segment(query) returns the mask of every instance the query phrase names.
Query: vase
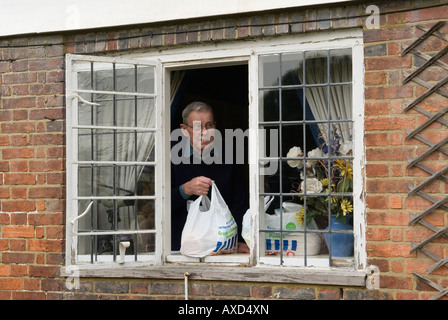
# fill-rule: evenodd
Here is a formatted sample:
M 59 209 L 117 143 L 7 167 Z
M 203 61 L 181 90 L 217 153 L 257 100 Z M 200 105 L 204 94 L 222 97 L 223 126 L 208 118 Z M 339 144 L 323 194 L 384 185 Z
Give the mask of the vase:
M 330 242 L 330 236 L 329 232 L 324 234 L 325 241 L 331 253 L 331 257 L 347 257 L 352 256 L 353 252 L 354 244 L 354 238 L 353 233 L 331 233 L 331 245 Z M 330 225 L 325 229 L 327 232 L 331 229 L 332 231 L 337 230 L 348 230 L 352 231 L 353 227 L 347 223 L 342 222 L 336 219 L 336 215 L 330 215 Z M 350 221 L 351 216 L 346 216 L 346 221 Z

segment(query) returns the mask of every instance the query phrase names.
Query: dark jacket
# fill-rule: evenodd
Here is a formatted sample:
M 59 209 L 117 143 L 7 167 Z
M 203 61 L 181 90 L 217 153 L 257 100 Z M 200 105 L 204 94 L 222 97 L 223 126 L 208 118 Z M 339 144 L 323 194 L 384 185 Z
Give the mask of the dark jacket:
M 244 180 L 238 165 L 226 164 L 222 156 L 222 164 L 213 163 L 207 164 L 202 160 L 200 164 L 196 164 L 192 161 L 194 156 L 183 155 L 181 164 L 171 164 L 171 238 L 173 251 L 180 250 L 181 236 L 187 215 L 187 201 L 182 195 L 179 187 L 186 182 L 198 176 L 204 176 L 214 180 L 219 191 L 229 208 L 238 226 L 239 241 L 244 242 L 241 236 L 242 222 L 243 216 L 248 208 L 246 191 L 244 187 Z M 190 196 L 188 200 L 195 200 L 198 196 Z M 211 197 L 211 187 L 208 196 Z

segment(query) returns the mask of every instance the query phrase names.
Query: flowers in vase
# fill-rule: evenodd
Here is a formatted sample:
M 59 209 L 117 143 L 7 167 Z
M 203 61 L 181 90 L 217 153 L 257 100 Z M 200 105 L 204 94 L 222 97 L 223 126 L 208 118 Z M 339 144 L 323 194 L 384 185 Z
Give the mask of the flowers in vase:
M 302 196 L 300 198 L 303 202 L 303 206 L 300 212 L 296 216 L 297 222 L 302 226 L 305 222 L 305 206 L 306 208 L 306 224 L 308 225 L 315 216 L 327 214 L 336 215 L 336 219 L 345 223 L 345 215 L 353 213 L 352 197 L 346 194 L 353 192 L 353 171 L 351 159 L 337 159 L 337 157 L 347 157 L 351 156 L 352 148 L 351 141 L 341 143 L 341 139 L 336 130 L 332 130 L 333 138 L 329 141 L 328 145 L 325 144 L 308 152 L 305 158 L 300 147 L 295 146 L 290 149 L 287 155 L 288 158 L 299 158 L 286 161 L 290 167 L 295 168 L 300 172 L 300 184 L 293 186 L 293 191 L 307 196 L 306 198 Z

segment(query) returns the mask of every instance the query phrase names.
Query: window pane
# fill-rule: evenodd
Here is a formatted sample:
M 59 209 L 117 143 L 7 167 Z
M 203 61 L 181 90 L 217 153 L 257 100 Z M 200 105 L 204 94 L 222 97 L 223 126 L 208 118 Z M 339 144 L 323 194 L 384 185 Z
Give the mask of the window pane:
M 310 51 L 305 53 L 305 79 L 304 84 L 323 84 L 328 82 L 328 51 Z
M 92 85 L 92 79 L 90 70 L 90 62 L 89 64 L 85 64 L 83 65 L 86 70 L 88 70 L 90 71 L 86 71 L 78 72 L 78 88 L 82 90 L 92 90 L 93 86 Z
M 308 134 L 304 129 L 308 128 L 302 124 L 292 124 L 288 125 L 282 125 L 282 157 L 303 157 L 303 149 L 304 143 Z M 295 165 L 300 163 L 291 161 L 291 163 Z M 297 147 L 300 146 L 300 150 L 296 148 L 297 149 L 292 149 L 293 147 Z
M 277 90 L 266 90 L 264 91 L 260 91 L 260 102 L 259 100 L 260 108 L 260 121 L 279 121 L 279 111 L 280 95 L 279 97 L 280 92 Z
M 282 97 L 281 95 L 282 113 L 282 121 L 296 121 L 303 120 L 304 114 L 302 89 L 293 89 L 285 90 L 287 89 L 281 91 Z
M 155 166 L 137 166 L 129 165 L 125 166 L 115 165 L 83 165 L 78 167 L 78 179 L 80 182 L 78 186 L 78 192 L 79 196 L 133 196 L 137 195 L 142 196 L 154 196 Z
M 137 91 L 135 91 L 139 93 L 154 94 L 155 92 L 154 71 L 154 67 L 150 66 L 137 66 Z
M 328 86 L 319 86 L 317 87 L 310 87 L 305 89 L 305 98 L 307 103 L 310 111 L 306 115 L 308 120 L 327 121 L 328 117 Z
M 350 82 L 352 81 L 352 66 L 351 49 L 339 49 L 335 50 L 330 50 L 330 79 L 331 83 Z
M 280 82 L 279 80 L 280 72 L 280 55 L 275 54 L 273 55 L 269 55 L 261 56 L 259 62 L 259 82 L 261 87 L 278 86 Z
M 82 94 L 83 98 L 89 101 L 100 104 L 97 106 L 88 105 L 80 101 L 78 109 L 79 125 L 111 126 L 151 128 L 155 127 L 155 119 L 154 115 L 155 101 L 153 98 L 145 98 L 130 96 L 115 96 L 111 94 L 101 95 L 103 99 L 98 99 L 98 95 L 94 95 L 95 99 L 89 99 L 90 94 Z
M 259 171 L 260 175 L 260 192 L 273 193 L 279 193 L 280 191 L 279 167 L 279 160 L 266 160 L 264 161 L 260 161 L 260 166 Z
M 352 119 L 352 89 L 351 85 L 335 85 L 330 87 L 330 115 L 331 120 L 348 120 Z
M 85 263 L 94 262 L 115 262 L 120 261 L 120 242 L 127 245 L 125 252 L 125 262 L 136 261 L 147 261 L 149 256 L 154 255 L 155 241 L 155 235 L 151 233 L 142 233 L 140 234 L 105 235 L 96 235 L 80 236 L 78 244 L 78 260 Z
M 93 154 L 91 130 L 80 129 L 79 131 L 78 138 L 78 160 L 81 161 L 86 161 L 93 160 L 94 158 Z
M 260 212 L 260 253 L 266 263 L 292 265 L 308 265 L 323 266 L 338 265 L 336 258 L 339 253 L 333 253 L 323 235 L 338 233 L 330 223 L 334 216 L 343 221 L 353 213 L 353 178 L 351 144 L 352 138 L 352 97 L 350 48 L 346 50 L 327 50 L 282 54 L 277 69 L 274 65 L 276 60 L 272 55 L 263 60 L 262 68 L 269 60 L 268 69 L 281 71 L 282 76 L 276 90 L 266 91 L 260 88 L 260 108 L 261 122 L 268 118 L 278 130 L 273 142 L 277 141 L 280 159 L 267 158 L 260 162 L 260 190 L 263 196 L 272 200 L 269 207 Z M 275 143 L 270 145 L 270 135 L 263 131 L 260 135 L 260 157 L 266 156 L 268 150 L 275 150 Z M 275 112 L 280 108 L 282 114 L 278 117 L 271 116 Z M 353 238 L 344 241 L 353 247 Z M 352 228 L 348 227 L 346 232 L 353 236 Z M 260 128 L 267 129 L 266 122 Z M 347 256 L 353 256 L 352 251 Z
M 299 70 L 303 70 L 302 65 L 303 67 L 303 53 L 294 53 L 292 54 L 282 54 L 281 58 L 282 60 L 281 68 L 282 70 L 282 86 L 293 85 L 302 85 L 298 74 Z
M 141 128 L 155 128 L 156 123 L 155 120 L 155 99 L 149 98 L 139 98 L 137 101 L 137 115 L 138 113 L 137 122 L 137 126 Z
M 115 91 L 122 92 L 136 92 L 136 85 L 135 66 L 131 65 L 123 64 L 115 64 Z
M 93 129 L 91 130 L 80 130 L 78 142 L 78 147 L 79 159 L 85 161 L 147 161 L 151 151 L 152 150 L 155 137 L 155 133 L 151 132 L 144 132 L 126 131 Z
M 155 94 L 155 85 L 154 76 L 155 68 L 152 66 L 138 66 L 131 64 L 118 64 L 103 62 L 87 62 L 84 61 L 75 63 L 78 71 L 78 89 L 85 90 L 128 92 L 132 92 L 148 94 Z M 105 97 L 101 96 L 97 97 L 101 99 Z
M 141 196 L 154 196 L 155 194 L 155 167 L 153 166 L 145 166 L 143 167 L 139 166 L 137 167 L 138 173 L 138 182 L 137 180 L 138 185 L 136 195 Z
M 93 90 L 100 91 L 114 91 L 114 78 L 113 63 L 107 63 L 93 62 Z

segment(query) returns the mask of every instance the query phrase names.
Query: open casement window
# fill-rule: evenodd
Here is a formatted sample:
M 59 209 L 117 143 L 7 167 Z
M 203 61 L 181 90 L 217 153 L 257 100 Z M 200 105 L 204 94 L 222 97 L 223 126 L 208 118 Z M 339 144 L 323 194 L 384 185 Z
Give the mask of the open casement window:
M 160 219 L 157 214 L 160 203 L 160 161 L 158 160 L 160 140 L 158 127 L 160 123 L 160 87 L 158 77 L 161 71 L 158 63 L 131 61 L 109 58 L 68 55 L 67 60 L 67 239 L 67 260 L 74 264 L 109 262 L 121 263 L 126 262 L 155 261 L 160 254 L 161 245 L 157 240 L 156 234 L 160 229 Z
M 86 276 L 100 276 L 110 268 L 125 275 L 129 267 L 144 265 L 150 268 L 135 268 L 136 275 L 164 278 L 183 276 L 186 267 L 206 279 L 228 280 L 229 273 L 234 280 L 285 281 L 363 285 L 366 265 L 364 183 L 363 45 L 360 30 L 345 31 L 326 35 L 298 37 L 279 37 L 256 42 L 249 48 L 245 42 L 222 43 L 218 46 L 186 47 L 165 51 L 163 55 L 157 50 L 130 54 L 131 59 L 67 55 L 67 265 L 81 265 Z M 247 169 L 244 175 L 248 185 L 249 211 L 249 252 L 192 258 L 170 250 L 171 215 L 170 178 L 170 133 L 179 126 L 173 125 L 173 99 L 177 92 L 183 92 L 186 81 L 196 82 L 187 71 L 213 71 L 212 76 L 201 79 L 213 86 L 212 94 L 218 86 L 226 94 L 236 92 L 235 65 L 240 72 L 246 72 L 247 108 L 230 108 L 222 102 L 220 112 L 229 118 L 242 120 L 247 127 Z M 350 248 L 346 252 L 334 251 L 338 246 L 339 238 Z M 225 81 L 216 82 L 217 74 L 226 76 Z M 225 129 L 227 124 L 222 116 L 218 123 Z M 342 229 L 337 227 L 342 221 L 349 225 Z
M 259 253 L 260 263 L 272 265 L 313 266 L 323 267 L 338 266 L 351 267 L 355 265 L 354 252 L 353 215 L 357 209 L 362 210 L 363 204 L 355 204 L 353 190 L 354 171 L 353 166 L 354 153 L 353 142 L 357 133 L 353 129 L 352 49 L 332 49 L 259 55 L 258 81 L 259 97 L 260 167 Z

